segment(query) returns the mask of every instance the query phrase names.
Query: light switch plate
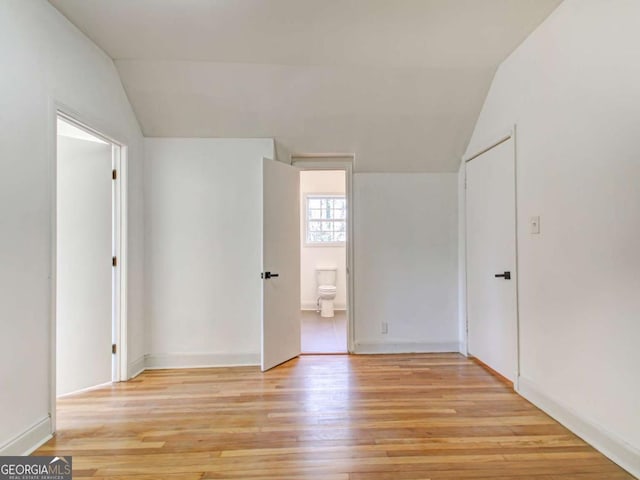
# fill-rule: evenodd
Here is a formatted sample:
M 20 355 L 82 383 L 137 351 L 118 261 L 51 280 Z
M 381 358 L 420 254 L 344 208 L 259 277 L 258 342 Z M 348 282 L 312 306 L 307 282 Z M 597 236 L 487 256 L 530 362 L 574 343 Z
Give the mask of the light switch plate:
M 530 233 L 533 234 L 540 234 L 540 217 L 538 216 L 531 216 L 530 219 L 529 223 L 530 227 Z

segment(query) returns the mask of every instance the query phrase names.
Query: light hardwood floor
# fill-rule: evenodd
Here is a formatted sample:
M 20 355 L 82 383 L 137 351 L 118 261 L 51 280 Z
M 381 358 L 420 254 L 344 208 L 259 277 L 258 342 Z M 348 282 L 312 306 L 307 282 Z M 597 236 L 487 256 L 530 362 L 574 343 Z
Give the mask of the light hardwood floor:
M 38 450 L 36 454 L 73 455 L 74 478 L 156 480 L 233 479 L 289 480 L 298 479 L 339 480 L 479 479 L 590 480 L 616 480 L 633 478 L 470 360 L 456 354 L 361 356 L 303 356 L 264 374 L 254 367 L 147 371 L 132 381 L 59 400 L 58 435 Z

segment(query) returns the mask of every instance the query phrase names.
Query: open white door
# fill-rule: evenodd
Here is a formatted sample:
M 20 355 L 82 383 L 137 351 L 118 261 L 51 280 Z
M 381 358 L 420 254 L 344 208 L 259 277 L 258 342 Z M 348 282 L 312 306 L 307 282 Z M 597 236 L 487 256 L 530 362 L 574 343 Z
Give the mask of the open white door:
M 262 341 L 261 364 L 262 372 L 300 355 L 300 281 L 299 170 L 289 165 L 264 158 L 263 163 L 263 270 Z
M 517 335 L 516 248 L 515 165 L 513 139 L 511 138 L 468 162 L 466 166 L 467 273 L 468 352 L 514 383 L 517 373 Z
M 112 253 L 113 243 L 112 204 L 112 145 L 83 139 L 59 136 L 57 152 L 57 220 L 56 339 L 56 393 L 61 395 L 112 381 Z

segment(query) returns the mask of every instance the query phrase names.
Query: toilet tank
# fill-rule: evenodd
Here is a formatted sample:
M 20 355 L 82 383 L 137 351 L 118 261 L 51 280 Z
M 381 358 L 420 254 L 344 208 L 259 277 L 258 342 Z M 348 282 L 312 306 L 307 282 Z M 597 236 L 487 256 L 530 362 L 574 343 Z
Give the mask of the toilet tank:
M 317 285 L 325 285 L 336 286 L 337 271 L 337 267 L 331 266 L 322 266 L 316 268 L 316 279 Z

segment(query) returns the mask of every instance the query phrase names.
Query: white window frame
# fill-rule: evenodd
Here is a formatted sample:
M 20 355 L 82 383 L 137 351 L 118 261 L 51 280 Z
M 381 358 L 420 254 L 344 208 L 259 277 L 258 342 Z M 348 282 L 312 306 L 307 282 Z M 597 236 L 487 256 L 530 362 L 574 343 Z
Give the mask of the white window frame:
M 304 194 L 304 247 L 344 247 L 347 242 L 348 230 L 347 232 L 348 224 L 347 220 L 348 212 L 347 196 L 343 193 L 320 193 L 310 192 Z M 336 242 L 311 242 L 308 240 L 309 226 L 309 208 L 308 204 L 310 198 L 334 198 L 343 199 L 345 202 L 345 219 L 327 219 L 321 221 L 336 222 L 344 222 L 345 226 L 345 240 Z

